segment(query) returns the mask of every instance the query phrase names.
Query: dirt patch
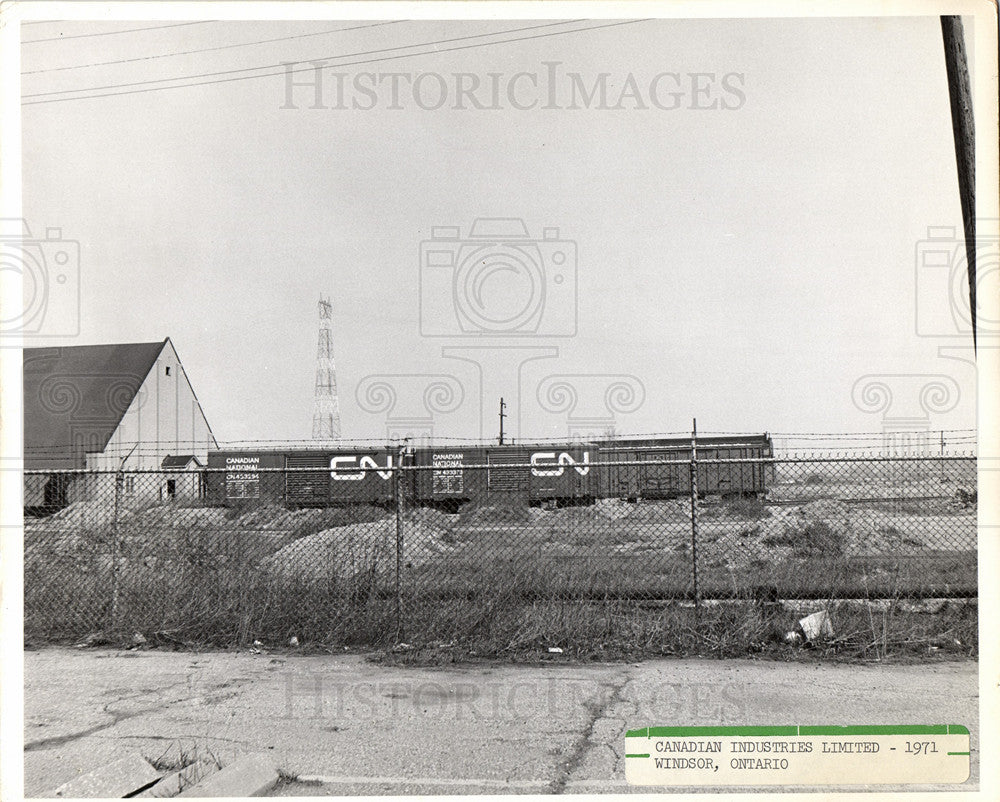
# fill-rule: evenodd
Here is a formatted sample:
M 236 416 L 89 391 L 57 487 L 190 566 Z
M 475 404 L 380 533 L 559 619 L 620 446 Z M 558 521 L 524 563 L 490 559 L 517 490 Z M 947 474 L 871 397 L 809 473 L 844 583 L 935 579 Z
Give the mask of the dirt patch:
M 307 583 L 351 578 L 363 575 L 377 577 L 389 575 L 395 570 L 397 529 L 395 519 L 388 518 L 378 521 L 331 528 L 293 541 L 262 562 L 261 569 L 270 577 Z M 448 530 L 413 521 L 402 524 L 403 558 L 407 568 L 436 560 L 452 549 L 447 543 Z

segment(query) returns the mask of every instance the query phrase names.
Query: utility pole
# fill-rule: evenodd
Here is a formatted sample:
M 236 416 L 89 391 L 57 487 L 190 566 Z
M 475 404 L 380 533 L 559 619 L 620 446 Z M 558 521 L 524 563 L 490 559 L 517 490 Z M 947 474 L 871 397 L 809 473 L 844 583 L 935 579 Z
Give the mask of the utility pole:
M 499 445 L 504 445 L 504 419 L 506 415 L 504 411 L 506 406 L 503 398 L 501 396 L 500 401 L 500 405 L 499 420 L 500 424 L 499 431 Z
M 970 313 L 974 350 L 977 338 L 976 299 L 976 231 L 975 208 L 975 134 L 973 112 L 973 101 L 963 26 L 959 16 L 943 15 L 940 19 L 950 100 L 960 199 L 963 218 L 969 291 Z

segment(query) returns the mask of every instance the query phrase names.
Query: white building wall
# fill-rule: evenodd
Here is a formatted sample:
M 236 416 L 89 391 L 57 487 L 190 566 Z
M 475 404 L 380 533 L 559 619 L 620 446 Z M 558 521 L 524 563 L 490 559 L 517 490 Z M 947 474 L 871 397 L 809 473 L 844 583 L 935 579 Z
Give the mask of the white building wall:
M 171 342 L 168 340 L 102 454 L 88 455 L 87 467 L 103 470 L 116 470 L 120 467 L 130 470 L 158 470 L 165 456 L 193 454 L 205 465 L 208 449 L 217 445 L 210 428 Z M 153 485 L 153 476 L 147 480 Z

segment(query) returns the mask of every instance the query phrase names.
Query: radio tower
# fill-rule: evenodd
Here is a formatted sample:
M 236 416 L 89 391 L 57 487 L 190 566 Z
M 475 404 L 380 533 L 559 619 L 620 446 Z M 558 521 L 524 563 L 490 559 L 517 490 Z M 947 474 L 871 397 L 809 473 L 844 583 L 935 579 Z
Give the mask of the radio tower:
M 340 439 L 341 433 L 339 407 L 335 375 L 335 366 L 332 345 L 332 308 L 330 302 L 321 296 L 319 302 L 319 326 L 312 434 L 312 439 L 317 440 Z

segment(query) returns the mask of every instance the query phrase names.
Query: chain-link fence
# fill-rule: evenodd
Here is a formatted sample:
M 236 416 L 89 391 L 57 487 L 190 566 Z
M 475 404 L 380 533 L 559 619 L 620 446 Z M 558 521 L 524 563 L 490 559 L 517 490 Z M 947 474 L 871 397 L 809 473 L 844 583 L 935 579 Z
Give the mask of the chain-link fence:
M 25 631 L 30 638 L 76 638 L 100 632 L 182 643 L 248 644 L 257 639 L 345 645 L 439 642 L 489 642 L 494 650 L 552 641 L 560 633 L 642 649 L 654 643 L 668 623 L 662 612 L 671 605 L 703 610 L 723 599 L 769 604 L 782 600 L 975 598 L 976 594 L 976 460 L 972 456 L 848 458 L 648 459 L 637 462 L 508 462 L 457 466 L 444 461 L 424 466 L 388 461 L 342 466 L 265 467 L 165 472 L 27 472 L 25 478 Z M 351 482 L 359 489 L 352 501 L 332 504 L 334 478 Z M 377 494 L 361 490 L 369 477 L 383 484 Z

